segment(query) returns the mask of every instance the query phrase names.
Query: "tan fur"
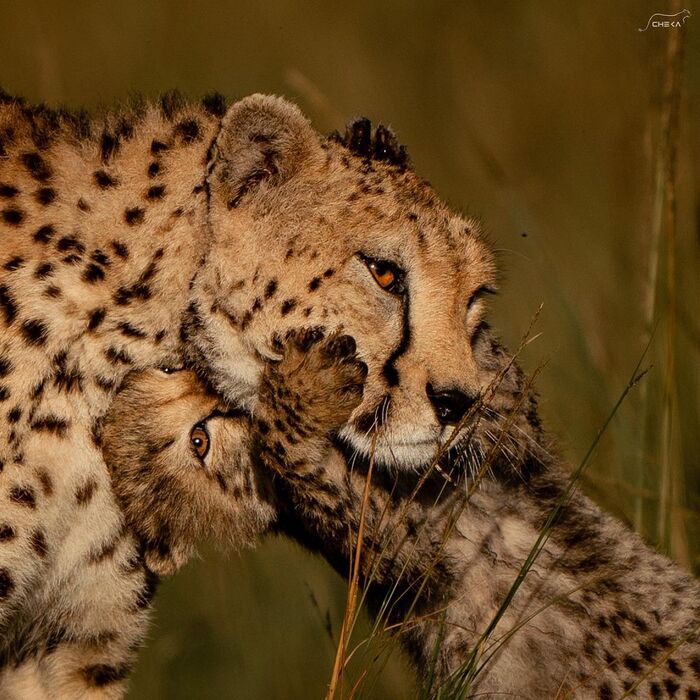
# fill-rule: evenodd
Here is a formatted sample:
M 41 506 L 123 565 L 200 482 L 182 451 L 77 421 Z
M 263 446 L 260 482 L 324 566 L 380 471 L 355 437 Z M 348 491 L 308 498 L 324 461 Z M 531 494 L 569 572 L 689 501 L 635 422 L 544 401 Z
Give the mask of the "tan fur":
M 286 334 L 313 329 L 351 335 L 368 370 L 363 397 L 333 440 L 344 458 L 332 457 L 334 473 L 290 481 L 285 497 L 274 500 L 285 515 L 278 525 L 323 551 L 337 566 L 344 566 L 346 540 L 336 542 L 337 523 L 356 514 L 354 488 L 338 501 L 348 462 L 359 470 L 374 447 L 378 474 L 395 474 L 402 488 L 418 475 L 452 434 L 456 420 L 471 402 L 477 413 L 442 461 L 460 487 L 495 449 L 491 479 L 495 504 L 525 501 L 524 512 L 504 520 L 505 544 L 520 553 L 542 511 L 528 490 L 544 479 L 540 499 L 549 504 L 557 488 L 547 488 L 547 464 L 535 402 L 523 377 L 485 325 L 483 294 L 494 285 L 496 266 L 475 222 L 452 213 L 411 169 L 391 133 L 360 121 L 343 138 L 321 139 L 296 107 L 279 98 L 253 95 L 227 109 L 217 100 L 191 106 L 169 97 L 158 106 L 142 105 L 92 121 L 23 104 L 0 93 L 0 545 L 0 695 L 20 687 L 41 688 L 48 696 L 119 697 L 142 637 L 156 577 L 149 565 L 171 571 L 191 553 L 186 537 L 169 550 L 143 551 L 141 539 L 153 535 L 156 521 L 139 526 L 122 511 L 101 451 L 101 423 L 127 372 L 191 364 L 227 404 L 264 416 L 268 410 L 264 378 L 268 362 L 283 360 Z M 294 473 L 303 465 L 287 465 L 285 444 L 270 453 L 261 432 L 255 440 L 267 471 Z M 404 279 L 399 291 L 382 290 L 370 272 L 371 260 L 394 265 Z M 688 583 L 682 583 L 679 607 L 686 612 L 667 623 L 676 633 L 693 615 Z M 172 486 L 192 496 L 167 459 L 154 465 L 154 475 L 171 477 Z M 459 567 L 432 578 L 440 594 L 462 579 Z M 492 569 L 477 567 L 479 589 L 489 589 Z M 426 660 L 429 636 L 415 639 L 418 659 Z M 653 579 L 653 558 L 641 556 L 645 582 Z M 243 537 L 266 518 L 264 509 L 243 527 Z M 445 670 L 460 656 L 457 642 L 444 659 Z M 292 438 L 300 426 L 275 413 Z M 586 545 L 575 544 L 572 561 L 585 561 Z M 603 525 L 595 524 L 596 543 L 605 545 Z M 632 606 L 625 596 L 615 600 L 616 610 Z M 670 590 L 677 575 L 669 570 L 664 588 Z M 184 522 L 176 519 L 175 533 L 183 533 Z M 167 506 L 157 518 L 171 518 Z
M 700 650 L 697 635 L 700 618 L 700 591 L 693 580 L 580 495 L 574 493 L 526 579 L 476 657 L 485 667 L 469 688 L 470 694 L 489 697 L 507 694 L 525 698 L 616 698 L 626 691 L 639 698 L 675 697 L 694 698 L 700 690 Z M 367 504 L 361 579 L 370 606 L 399 637 L 426 678 L 434 672 L 433 693 L 466 662 L 501 605 L 538 536 L 538 532 L 566 487 L 566 476 L 552 463 L 545 472 L 530 475 L 528 483 L 510 484 L 490 478 L 470 498 L 435 474 L 427 478 L 400 472 L 393 477 L 375 470 Z M 252 427 L 254 460 L 262 464 L 257 477 L 264 483 L 266 472 L 275 510 L 274 530 L 286 532 L 322 554 L 343 574 L 347 574 L 358 534 L 368 464 L 355 458 L 349 467 L 346 457 L 332 449 L 332 432 L 343 424 L 355 402 L 339 407 L 338 393 L 358 379 L 317 361 L 318 351 L 301 363 L 294 348 L 279 365 L 270 365 L 263 378 L 260 403 Z M 115 410 L 141 415 L 149 403 L 174 394 L 173 382 L 181 388 L 177 410 L 150 416 L 149 436 L 156 444 L 158 433 L 187 435 L 198 418 L 186 393 L 202 391 L 193 387 L 194 375 L 183 371 L 172 378 L 148 377 L 148 402 L 132 392 L 117 396 Z M 148 450 L 148 444 L 129 456 L 142 464 L 158 465 L 164 456 Z M 109 451 L 122 449 L 119 432 L 110 435 Z M 129 478 L 128 466 L 122 475 L 121 461 L 115 468 L 116 478 Z M 222 469 L 228 464 L 224 449 L 216 453 Z M 506 642 L 497 654 L 490 653 L 500 639 Z M 177 426 L 171 419 L 176 413 L 183 421 Z M 232 452 L 234 460 L 240 459 L 238 446 Z
M 194 106 L 168 96 L 158 105 L 137 105 L 94 120 L 25 104 L 0 92 L 0 429 L 4 438 L 0 447 L 0 691 L 9 688 L 31 668 L 41 674 L 36 683 L 50 695 L 64 683 L 81 683 L 85 694 L 119 696 L 143 635 L 155 578 L 111 488 L 99 441 L 102 419 L 127 372 L 191 362 L 231 404 L 254 408 L 265 360 L 279 358 L 279 342 L 290 329 L 320 327 L 353 333 L 369 372 L 364 401 L 344 431 L 348 441 L 366 452 L 365 425 L 379 409 L 388 419 L 378 445 L 385 463 L 402 454 L 410 467 L 425 462 L 432 445 L 448 434 L 436 421 L 426 390 L 426 381 L 445 389 L 465 383 L 475 392 L 480 382 L 468 341 L 483 312 L 481 302 L 464 309 L 471 292 L 493 280 L 493 263 L 473 224 L 450 213 L 402 160 L 388 132 L 364 134 L 357 147 L 319 137 L 296 107 L 279 98 L 254 95 L 226 109 L 220 100 Z M 364 256 L 387 258 L 406 269 L 407 280 L 418 292 L 409 313 L 405 300 L 381 290 L 369 274 Z M 388 364 L 399 379 L 389 388 L 385 370 Z M 168 556 L 152 565 L 168 567 Z M 463 323 L 455 330 L 455 313 Z
M 275 516 L 267 473 L 261 476 L 251 455 L 266 449 L 272 456 L 281 440 L 305 463 L 317 466 L 327 457 L 329 432 L 342 426 L 360 401 L 366 368 L 353 359 L 354 345 L 336 337 L 324 342 L 317 338 L 309 340 L 288 343 L 282 360 L 267 370 L 258 409 L 268 418 L 264 434 L 257 432 L 258 445 L 253 449 L 250 417 L 236 412 L 200 383 L 193 372 L 182 370 L 167 374 L 154 369 L 129 374 L 104 420 L 103 450 L 116 496 L 130 529 L 140 541 L 148 568 L 167 576 L 187 562 L 204 539 L 212 539 L 222 544 L 248 545 L 269 528 Z M 209 436 L 210 448 L 204 458 L 197 455 L 189 436 L 194 427 L 203 428 Z M 288 413 L 282 423 L 280 407 L 293 395 L 304 399 L 294 405 L 294 418 Z

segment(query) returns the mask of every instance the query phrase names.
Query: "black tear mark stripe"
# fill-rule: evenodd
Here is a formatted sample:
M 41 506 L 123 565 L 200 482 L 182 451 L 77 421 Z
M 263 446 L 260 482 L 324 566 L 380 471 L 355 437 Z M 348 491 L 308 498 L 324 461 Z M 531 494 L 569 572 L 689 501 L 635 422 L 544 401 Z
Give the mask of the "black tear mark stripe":
M 410 299 L 407 292 L 402 298 L 402 333 L 400 342 L 396 349 L 392 352 L 382 368 L 382 373 L 389 387 L 394 387 L 399 385 L 399 376 L 395 364 L 398 359 L 407 352 L 410 346 L 411 339 L 410 316 Z

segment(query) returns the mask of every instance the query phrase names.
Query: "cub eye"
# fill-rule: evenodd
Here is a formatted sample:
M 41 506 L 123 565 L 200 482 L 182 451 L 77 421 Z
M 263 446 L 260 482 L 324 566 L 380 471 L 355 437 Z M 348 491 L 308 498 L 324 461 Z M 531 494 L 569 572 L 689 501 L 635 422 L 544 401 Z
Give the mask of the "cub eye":
M 204 426 L 198 423 L 192 430 L 190 434 L 190 441 L 192 448 L 197 456 L 202 460 L 206 456 L 209 450 L 210 442 L 210 438 L 208 433 Z
M 371 258 L 363 256 L 363 260 L 374 279 L 381 288 L 390 293 L 399 295 L 405 291 L 404 284 L 404 279 L 405 275 L 404 271 L 392 262 L 385 260 Z

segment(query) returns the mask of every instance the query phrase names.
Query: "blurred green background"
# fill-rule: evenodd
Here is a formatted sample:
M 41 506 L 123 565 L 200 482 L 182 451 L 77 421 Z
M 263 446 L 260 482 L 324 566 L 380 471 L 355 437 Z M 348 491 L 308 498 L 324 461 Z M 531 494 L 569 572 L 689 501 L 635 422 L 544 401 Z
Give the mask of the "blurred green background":
M 585 481 L 589 492 L 688 568 L 700 571 L 700 132 L 700 14 L 687 20 L 677 142 L 677 224 L 674 236 L 660 214 L 660 194 L 669 182 L 657 177 L 664 106 L 664 53 L 671 29 L 640 31 L 652 13 L 672 11 L 661 2 L 454 2 L 405 0 L 321 3 L 278 0 L 255 2 L 5 0 L 0 7 L 0 86 L 33 100 L 78 107 L 108 106 L 136 92 L 152 97 L 175 86 L 194 99 L 215 88 L 233 98 L 260 91 L 283 94 L 297 101 L 323 133 L 342 126 L 347 118 L 362 114 L 391 124 L 408 147 L 419 172 L 456 208 L 482 216 L 506 273 L 494 313 L 504 338 L 513 347 L 541 303 L 545 303 L 537 327 L 542 334 L 523 358 L 529 368 L 548 362 L 539 382 L 544 415 L 570 461 L 579 460 L 625 385 L 653 327 L 652 369 L 618 414 Z M 345 596 L 344 583 L 321 561 L 278 539 L 247 553 L 226 558 L 210 552 L 161 588 L 149 647 L 143 654 L 131 689 L 131 698 L 315 698 L 324 696 Z M 410 698 L 413 680 L 398 652 L 366 691 L 365 697 Z M 669 254 L 677 265 L 669 275 Z

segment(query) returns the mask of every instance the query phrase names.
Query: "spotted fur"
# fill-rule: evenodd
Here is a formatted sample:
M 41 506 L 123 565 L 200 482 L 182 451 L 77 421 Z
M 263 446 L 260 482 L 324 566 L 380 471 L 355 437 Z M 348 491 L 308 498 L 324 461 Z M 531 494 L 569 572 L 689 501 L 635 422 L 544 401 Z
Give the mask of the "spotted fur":
M 512 427 L 512 440 L 498 451 L 511 457 L 494 465 L 494 477 L 510 488 L 538 482 L 543 460 L 523 458 L 539 450 L 516 436 L 538 426 L 536 407 L 518 371 L 502 373 L 504 355 L 484 321 L 486 295 L 496 284 L 495 264 L 476 222 L 453 214 L 416 174 L 389 132 L 358 121 L 341 140 L 320 138 L 295 106 L 275 97 L 253 96 L 226 108 L 219 97 L 192 105 L 171 93 L 157 105 L 139 104 L 97 119 L 28 105 L 3 93 L 0 97 L 0 359 L 0 620 L 0 692 L 3 696 L 120 697 L 143 634 L 156 578 L 149 565 L 175 568 L 180 560 L 176 536 L 169 554 L 146 530 L 139 533 L 112 484 L 102 451 L 103 420 L 127 373 L 190 363 L 227 405 L 253 414 L 260 406 L 266 366 L 283 360 L 288 332 L 347 333 L 356 339 L 358 358 L 368 366 L 363 395 L 337 434 L 337 445 L 359 466 L 373 453 L 379 473 L 394 473 L 409 481 L 426 468 L 438 447 L 446 445 L 460 416 L 476 406 L 481 420 L 451 447 L 445 468 L 470 475 L 504 424 Z M 304 521 L 288 528 L 312 542 Z M 398 283 L 380 288 L 388 268 Z M 491 395 L 487 389 L 503 373 Z
M 329 334 L 347 327 L 357 339 L 369 372 L 364 401 L 351 422 L 374 411 L 392 389 L 394 426 L 401 426 L 402 416 L 432 410 L 424 386 L 396 381 L 402 363 L 419 361 L 407 352 L 408 312 L 402 300 L 388 298 L 368 275 L 364 255 L 392 257 L 400 238 L 431 239 L 432 256 L 454 250 L 471 262 L 456 288 L 463 295 L 493 274 L 489 255 L 472 224 L 450 214 L 396 153 L 387 131 L 371 131 L 372 152 L 364 151 L 364 136 L 347 143 L 320 138 L 295 106 L 275 97 L 253 96 L 228 107 L 219 96 L 194 105 L 171 93 L 156 104 L 138 103 L 99 118 L 34 106 L 0 93 L 0 428 L 3 434 L 0 461 L 0 695 L 12 697 L 26 692 L 119 697 L 143 635 L 156 577 L 111 485 L 101 449 L 102 421 L 127 372 L 192 362 L 228 404 L 250 410 L 256 403 L 265 360 L 278 357 L 278 342 L 291 328 L 323 326 Z M 161 566 L 178 565 L 164 555 Z M 446 374 L 433 384 L 450 382 Z M 360 432 L 347 438 L 362 442 Z
M 501 367 L 500 385 L 510 385 L 514 402 L 503 410 L 523 419 L 503 426 L 501 437 L 510 440 L 508 452 L 495 451 L 481 460 L 494 466 L 474 491 L 451 455 L 438 459 L 442 470 L 420 473 L 402 470 L 389 473 L 374 466 L 365 515 L 361 582 L 372 610 L 397 634 L 424 678 L 434 675 L 432 692 L 446 684 L 469 658 L 505 599 L 541 529 L 555 509 L 560 509 L 548 540 L 502 618 L 492 630 L 476 659 L 485 666 L 470 688 L 471 694 L 507 694 L 528 698 L 617 698 L 629 691 L 631 698 L 694 698 L 700 689 L 700 591 L 695 581 L 579 493 L 566 500 L 568 476 L 544 447 L 545 439 L 532 413 L 531 392 L 519 371 L 495 343 L 480 355 Z M 343 575 L 347 575 L 359 531 L 365 483 L 371 466 L 334 437 L 359 401 L 358 385 L 365 373 L 352 358 L 353 342 L 328 354 L 308 335 L 305 342 L 295 341 L 283 351 L 284 359 L 265 370 L 260 392 L 260 403 L 249 427 L 252 463 L 264 488 L 265 501 L 274 511 L 270 529 L 288 534 L 323 556 Z M 156 443 L 165 433 L 187 436 L 198 415 L 184 408 L 179 426 L 172 423 L 171 412 L 153 417 L 148 428 Z M 148 401 L 172 394 L 172 380 L 181 387 L 183 408 L 195 376 L 186 372 L 148 385 Z M 146 406 L 131 396 L 119 397 L 123 411 L 142 416 Z M 157 463 L 167 455 L 147 454 L 141 445 L 138 462 Z M 503 647 L 493 656 L 491 644 L 504 639 Z M 479 448 L 479 436 L 472 428 L 470 440 Z M 119 447 L 121 439 L 118 430 L 110 438 Z M 216 457 L 229 465 L 225 449 Z

